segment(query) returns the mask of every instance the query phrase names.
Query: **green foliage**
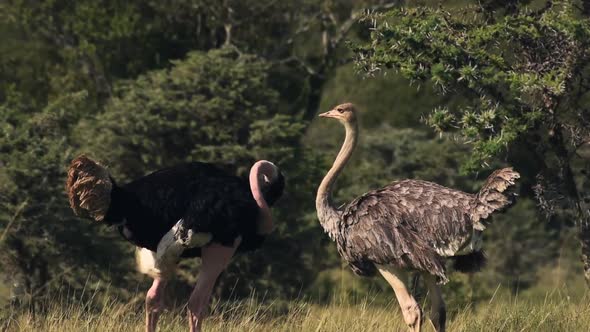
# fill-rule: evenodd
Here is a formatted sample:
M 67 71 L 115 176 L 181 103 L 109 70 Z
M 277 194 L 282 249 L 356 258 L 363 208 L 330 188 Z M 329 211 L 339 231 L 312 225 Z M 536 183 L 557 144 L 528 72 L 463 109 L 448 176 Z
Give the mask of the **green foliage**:
M 278 94 L 268 86 L 267 77 L 268 65 L 252 56 L 239 54 L 234 50 L 227 48 L 206 53 L 196 52 L 190 54 L 185 61 L 175 61 L 172 68 L 149 72 L 132 81 L 121 84 L 117 91 L 118 97 L 112 99 L 104 111 L 95 118 L 88 119 L 81 126 L 83 140 L 93 145 L 92 152 L 113 166 L 116 174 L 124 175 L 127 179 L 143 175 L 146 170 L 153 170 L 187 160 L 201 160 L 215 162 L 242 164 L 256 159 L 253 143 L 268 143 L 275 144 L 291 140 L 301 134 L 302 125 L 292 124 L 288 127 L 292 136 L 288 137 L 286 132 L 280 132 L 280 142 L 273 143 L 273 137 L 266 137 L 264 142 L 260 130 L 266 130 L 278 107 Z M 285 114 L 277 124 L 286 127 Z M 277 133 L 283 128 L 279 127 L 273 132 Z
M 357 66 L 371 75 L 381 71 L 395 70 L 412 81 L 431 83 L 441 95 L 458 95 L 462 97 L 460 102 L 452 106 L 443 103 L 432 110 L 425 123 L 440 133 L 455 133 L 464 142 L 472 146 L 471 156 L 462 166 L 463 173 L 471 173 L 487 167 L 492 160 L 507 159 L 521 174 L 521 193 L 537 199 L 547 214 L 558 220 L 573 219 L 577 222 L 586 279 L 590 285 L 590 228 L 586 227 L 589 219 L 585 189 L 579 185 L 584 177 L 573 174 L 587 174 L 587 166 L 576 162 L 576 150 L 588 139 L 588 87 L 586 80 L 590 63 L 590 21 L 584 8 L 578 1 L 542 1 L 527 9 L 519 2 L 508 1 L 502 10 L 491 2 L 482 2 L 479 7 L 468 6 L 453 9 L 424 7 L 394 9 L 385 14 L 371 13 L 366 16 L 375 24 L 371 30 L 370 42 L 354 46 Z M 522 272 L 520 261 L 538 262 L 540 258 L 527 251 L 526 256 L 505 264 L 514 270 L 499 267 L 504 276 Z M 530 245 L 524 240 L 504 242 L 499 240 L 497 247 L 510 251 L 513 245 Z M 531 224 L 526 233 L 531 236 L 540 236 L 538 225 Z M 524 273 L 521 278 L 525 286 L 535 281 L 534 276 Z M 537 219 L 529 210 L 528 218 Z M 533 263 L 523 263 L 529 268 Z
M 383 75 L 369 79 L 361 77 L 356 72 L 353 64 L 347 64 L 336 69 L 324 87 L 320 109 L 327 110 L 336 105 L 345 102 L 353 102 L 362 113 L 361 119 L 363 127 L 370 128 L 378 127 L 385 122 L 397 128 L 419 128 L 424 127 L 420 120 L 421 116 L 425 115 L 440 102 L 440 98 L 434 94 L 432 89 L 428 84 L 417 87 L 409 86 L 408 81 L 398 75 Z M 324 122 L 318 119 L 311 124 L 312 127 L 323 126 Z M 319 130 L 324 134 L 324 130 Z
M 556 247 L 558 235 L 549 223 L 545 222 L 537 216 L 534 207 L 534 201 L 523 199 L 506 213 L 496 217 L 494 223 L 485 235 L 487 241 L 494 242 L 494 246 L 488 246 L 486 251 L 488 255 L 489 269 L 490 273 L 486 276 L 491 287 L 500 283 L 509 289 L 514 294 L 533 285 L 538 280 L 538 270 L 549 261 L 555 259 L 558 252 Z
M 588 30 L 585 21 L 559 2 L 553 10 L 534 12 L 515 9 L 528 1 L 482 1 L 480 9 L 460 7 L 467 1 L 423 2 L 429 8 L 397 9 L 384 17 L 377 14 L 372 46 L 359 47 L 361 68 L 382 69 L 393 67 L 401 73 L 367 79 L 357 76 L 349 62 L 350 52 L 340 45 L 347 37 L 360 42 L 370 34 L 365 24 L 348 26 L 364 6 L 384 3 L 380 1 L 254 1 L 173 0 L 164 2 L 126 1 L 42 1 L 12 0 L 0 4 L 0 241 L 0 279 L 7 279 L 1 294 L 24 290 L 32 300 L 53 296 L 51 291 L 91 290 L 127 301 L 132 290 L 146 288 L 148 280 L 133 271 L 132 247 L 112 230 L 73 217 L 63 191 L 65 166 L 76 153 L 87 153 L 107 163 L 117 181 L 124 182 L 162 167 L 194 159 L 230 165 L 231 171 L 244 176 L 254 160 L 263 158 L 276 162 L 287 176 L 286 194 L 273 211 L 276 229 L 260 251 L 237 257 L 221 279 L 218 295 L 228 298 L 257 294 L 273 301 L 305 294 L 322 301 L 364 299 L 364 295 L 379 293 L 370 302 L 384 304 L 391 300 L 391 288 L 380 279 L 355 278 L 342 263 L 333 243 L 322 233 L 315 216 L 314 196 L 317 185 L 331 163 L 342 140 L 342 128 L 336 123 L 310 120 L 320 108 L 324 111 L 340 102 L 352 101 L 359 105 L 363 127 L 359 149 L 337 186 L 336 197 L 342 202 L 398 178 L 421 178 L 473 192 L 479 188 L 475 178 L 460 177 L 458 167 L 463 164 L 470 171 L 504 151 L 507 144 L 529 140 L 540 132 L 543 143 L 510 149 L 527 173 L 522 182 L 531 184 L 540 160 L 535 154 L 548 140 L 544 133 L 553 110 L 566 124 L 581 123 L 571 133 L 585 134 L 580 116 L 563 110 L 576 109 L 571 94 L 582 80 L 575 70 L 582 56 Z M 530 203 L 495 222 L 485 246 L 502 248 L 494 259 L 500 266 L 497 273 L 489 268 L 476 277 L 456 275 L 447 289 L 453 305 L 486 300 L 495 292 L 495 281 L 511 284 L 514 271 L 507 268 L 515 259 L 521 279 L 520 290 L 537 282 L 537 268 L 553 271 L 555 238 L 546 238 Z M 197 260 L 182 260 L 179 283 L 172 285 L 174 299 L 182 304 L 198 273 Z M 325 321 L 333 312 L 322 312 L 303 323 L 296 312 L 291 323 L 313 327 L 338 326 L 340 319 Z M 387 309 L 374 326 L 395 326 L 388 322 L 402 322 Z M 116 315 L 108 311 L 108 303 L 95 302 L 89 312 L 103 305 L 109 318 L 130 310 L 118 307 Z M 434 135 L 420 119 L 440 132 L 459 132 L 462 141 L 448 134 Z M 519 250 L 516 243 L 503 243 L 503 233 L 523 240 Z M 96 321 L 83 315 L 76 321 Z M 281 303 L 276 312 L 289 312 Z M 571 253 L 563 259 L 573 266 Z M 471 153 L 465 142 L 475 142 Z M 86 310 L 91 304 L 76 304 Z
M 485 164 L 524 134 L 537 129 L 541 122 L 552 123 L 559 106 L 557 102 L 567 95 L 581 67 L 587 61 L 590 38 L 590 24 L 587 19 L 578 17 L 573 6 L 566 1 L 560 2 L 551 9 L 538 13 L 525 10 L 509 15 L 503 16 L 492 22 L 478 18 L 476 13 L 463 15 L 441 9 L 421 7 L 409 9 L 395 9 L 383 15 L 377 14 L 370 17 L 377 22 L 371 34 L 371 43 L 356 47 L 358 65 L 370 74 L 391 68 L 397 70 L 405 77 L 413 81 L 429 81 L 442 94 L 459 94 L 468 98 L 466 104 L 452 109 L 436 108 L 425 122 L 439 132 L 458 131 L 466 141 L 473 143 L 473 154 L 463 170 L 473 171 Z
M 228 270 L 225 281 L 229 287 L 225 287 L 226 295 L 243 296 L 258 288 L 272 294 L 295 295 L 303 283 L 313 279 L 315 274 L 312 262 L 320 257 L 308 257 L 311 262 L 305 260 L 306 250 L 298 245 L 316 225 L 314 221 L 288 211 L 308 211 L 313 205 L 313 189 L 319 176 L 319 168 L 313 169 L 313 163 L 318 163 L 311 153 L 302 149 L 298 143 L 305 126 L 297 117 L 279 112 L 279 94 L 269 85 L 267 63 L 256 56 L 238 53 L 232 46 L 207 52 L 192 52 L 183 60 L 174 61 L 170 69 L 155 70 L 120 85 L 117 90 L 118 97 L 112 99 L 105 107 L 105 111 L 94 118 L 84 119 L 77 129 L 82 150 L 108 163 L 115 179 L 123 181 L 141 176 L 153 170 L 187 161 L 201 161 L 229 165 L 237 175 L 245 175 L 254 161 L 260 159 L 271 160 L 281 167 L 287 178 L 287 193 L 274 214 L 278 225 L 276 235 L 267 241 L 264 252 L 241 256 Z M 195 281 L 196 273 L 182 272 L 184 279 L 189 285 Z M 309 241 L 309 252 L 317 245 Z M 298 274 L 289 272 L 297 265 Z M 283 260 L 284 255 L 288 255 L 294 260 Z
M 77 108 L 87 95 L 83 92 L 63 96 L 23 122 L 3 123 L 0 141 L 0 205 L 0 266 L 5 276 L 11 276 L 11 281 L 20 284 L 19 288 L 33 305 L 41 299 L 48 289 L 65 284 L 72 289 L 83 289 L 84 281 L 79 275 L 95 275 L 103 279 L 108 279 L 102 267 L 110 264 L 115 272 L 121 267 L 111 263 L 108 256 L 118 252 L 91 225 L 71 226 L 78 224 L 71 212 L 63 189 L 66 166 L 72 156 L 66 134 L 69 128 L 77 119 Z M 0 118 L 15 113 L 14 105 L 4 104 L 0 106 Z

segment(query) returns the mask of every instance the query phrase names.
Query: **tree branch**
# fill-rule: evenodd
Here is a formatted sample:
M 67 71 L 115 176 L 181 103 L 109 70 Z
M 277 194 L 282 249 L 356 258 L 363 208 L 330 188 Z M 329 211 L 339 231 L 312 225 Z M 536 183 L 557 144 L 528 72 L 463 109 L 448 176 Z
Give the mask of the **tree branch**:
M 17 206 L 14 213 L 12 217 L 6 226 L 4 230 L 4 231 L 0 237 L 0 244 L 1 244 L 8 233 L 13 223 L 17 220 L 24 209 L 28 204 L 28 200 L 25 200 L 24 202 Z
M 331 69 L 341 62 L 336 61 L 334 51 L 342 42 L 346 37 L 354 25 L 363 14 L 387 10 L 399 5 L 401 1 L 397 0 L 378 4 L 361 9 L 352 11 L 347 19 L 343 21 L 333 34 L 329 33 L 338 25 L 335 14 L 329 11 L 319 11 L 317 14 L 313 15 L 287 40 L 285 45 L 290 46 L 298 35 L 309 30 L 314 23 L 315 20 L 320 19 L 322 40 L 322 54 L 317 66 L 314 68 L 295 55 L 292 55 L 275 63 L 283 64 L 294 63 L 305 69 L 308 74 L 307 82 L 310 90 L 305 107 L 303 118 L 310 121 L 316 114 L 321 98 L 321 92 L 326 80 L 325 74 Z
M 309 75 L 313 76 L 317 75 L 317 73 L 313 68 L 300 58 L 294 55 L 291 56 L 286 58 L 278 61 L 275 61 L 276 64 L 284 64 L 295 63 L 299 66 L 303 68 L 308 74 Z
M 394 1 L 381 4 L 374 5 L 363 9 L 352 12 L 349 18 L 340 25 L 340 28 L 336 34 L 331 40 L 332 47 L 335 48 L 343 39 L 348 33 L 352 27 L 358 20 L 363 14 L 383 11 L 391 9 L 399 5 L 401 1 Z

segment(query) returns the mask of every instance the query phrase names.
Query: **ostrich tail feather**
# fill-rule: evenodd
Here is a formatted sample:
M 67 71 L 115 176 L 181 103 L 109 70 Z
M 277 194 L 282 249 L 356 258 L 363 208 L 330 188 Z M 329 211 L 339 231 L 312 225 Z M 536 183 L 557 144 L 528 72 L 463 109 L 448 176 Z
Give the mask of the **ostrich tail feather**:
M 111 201 L 111 192 L 113 188 L 113 183 L 107 169 L 99 163 L 92 160 L 84 155 L 80 155 L 72 161 L 68 170 L 68 175 L 66 185 L 66 190 L 68 194 L 70 205 L 72 209 L 77 216 L 93 219 L 99 222 L 103 221 L 108 211 Z
M 520 174 L 511 168 L 505 168 L 494 171 L 488 178 L 480 190 L 476 195 L 475 200 L 475 205 L 472 210 L 472 220 L 477 223 L 489 217 L 489 215 L 496 211 L 500 211 L 511 205 L 514 201 L 515 194 L 511 191 L 514 187 L 516 180 L 520 178 Z
M 475 251 L 469 254 L 454 256 L 450 258 L 453 264 L 453 267 L 456 271 L 464 273 L 472 273 L 481 271 L 482 268 L 485 267 L 487 260 L 485 253 L 482 251 Z

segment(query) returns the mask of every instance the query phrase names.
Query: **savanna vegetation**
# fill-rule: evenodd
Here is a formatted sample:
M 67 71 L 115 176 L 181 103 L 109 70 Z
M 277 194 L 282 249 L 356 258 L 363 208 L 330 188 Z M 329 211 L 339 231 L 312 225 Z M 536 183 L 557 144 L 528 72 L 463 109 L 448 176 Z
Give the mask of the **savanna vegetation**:
M 150 281 L 134 270 L 133 248 L 114 231 L 75 217 L 69 208 L 64 189 L 66 167 L 71 159 L 82 152 L 104 162 L 120 183 L 162 167 L 193 160 L 220 163 L 243 175 L 255 159 L 269 159 L 279 165 L 287 177 L 286 194 L 273 211 L 277 227 L 260 251 L 236 258 L 219 281 L 208 331 L 282 331 L 401 330 L 403 326 L 389 286 L 379 279 L 363 279 L 353 276 L 316 220 L 314 200 L 315 190 L 341 144 L 342 130 L 337 123 L 316 120 L 316 114 L 344 101 L 355 102 L 361 112 L 362 142 L 337 186 L 336 199 L 343 202 L 394 179 L 418 178 L 473 192 L 494 168 L 512 164 L 521 174 L 518 203 L 506 213 L 497 216 L 484 234 L 489 266 L 473 276 L 454 273 L 445 289 L 452 331 L 497 330 L 561 331 L 590 329 L 587 287 L 590 274 L 590 197 L 588 175 L 590 168 L 590 3 L 581 0 L 429 1 L 344 0 L 242 1 L 184 0 L 156 1 L 47 1 L 7 0 L 0 3 L 0 328 L 19 331 L 141 330 L 143 292 Z M 170 293 L 170 311 L 163 320 L 167 330 L 181 330 L 185 327 L 181 310 L 198 273 L 199 260 L 185 260 Z

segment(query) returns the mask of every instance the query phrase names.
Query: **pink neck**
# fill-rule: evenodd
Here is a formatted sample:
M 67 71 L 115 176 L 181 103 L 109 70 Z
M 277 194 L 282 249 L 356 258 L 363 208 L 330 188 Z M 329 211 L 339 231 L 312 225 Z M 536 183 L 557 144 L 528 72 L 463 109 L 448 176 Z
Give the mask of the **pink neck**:
M 269 179 L 272 175 L 272 164 L 266 161 L 262 160 L 255 163 L 252 167 L 249 176 L 250 187 L 253 196 L 260 210 L 259 218 L 257 224 L 257 233 L 261 235 L 269 234 L 272 231 L 273 225 L 270 209 L 263 196 L 260 183 L 262 176 L 266 175 Z

